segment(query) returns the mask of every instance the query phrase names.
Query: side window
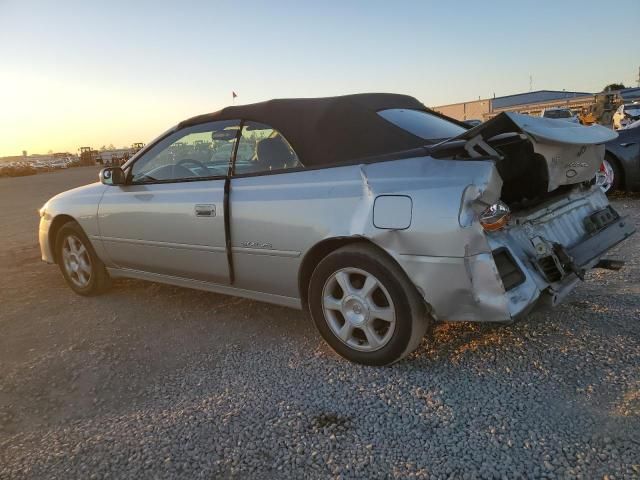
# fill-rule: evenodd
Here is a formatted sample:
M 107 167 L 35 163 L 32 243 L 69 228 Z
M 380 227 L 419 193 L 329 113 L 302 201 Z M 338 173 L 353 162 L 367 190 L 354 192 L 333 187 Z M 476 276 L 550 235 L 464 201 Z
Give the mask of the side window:
M 446 139 L 465 133 L 466 129 L 446 119 L 425 111 L 409 109 L 386 109 L 379 111 L 377 114 L 389 122 L 413 135 L 434 143 Z
M 249 121 L 244 123 L 239 141 L 234 168 L 234 173 L 239 174 L 255 173 L 275 171 L 299 167 L 303 166 L 287 140 L 276 130 L 266 125 Z
M 133 183 L 148 183 L 186 180 L 191 179 L 219 177 L 227 175 L 230 162 L 239 127 L 239 120 L 206 123 L 184 128 L 170 135 L 155 145 L 132 165 L 131 176 Z

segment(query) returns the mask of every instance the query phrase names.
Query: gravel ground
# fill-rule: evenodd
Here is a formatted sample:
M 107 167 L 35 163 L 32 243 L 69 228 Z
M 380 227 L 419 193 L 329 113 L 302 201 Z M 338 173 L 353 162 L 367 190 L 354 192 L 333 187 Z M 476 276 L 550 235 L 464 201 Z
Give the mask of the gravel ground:
M 224 296 L 135 281 L 119 281 L 108 295 L 89 299 L 76 296 L 65 286 L 57 268 L 41 264 L 37 248 L 35 211 L 51 194 L 95 179 L 96 169 L 88 167 L 25 178 L 0 179 L 0 384 L 0 478 L 509 478 L 640 478 L 640 251 L 635 237 L 616 252 L 628 262 L 621 272 L 596 271 L 556 310 L 532 315 L 513 326 L 501 327 L 465 323 L 438 325 L 431 342 L 425 341 L 409 359 L 389 368 L 367 368 L 342 361 L 325 346 L 307 318 L 297 311 Z M 640 225 L 640 196 L 621 196 L 613 204 Z

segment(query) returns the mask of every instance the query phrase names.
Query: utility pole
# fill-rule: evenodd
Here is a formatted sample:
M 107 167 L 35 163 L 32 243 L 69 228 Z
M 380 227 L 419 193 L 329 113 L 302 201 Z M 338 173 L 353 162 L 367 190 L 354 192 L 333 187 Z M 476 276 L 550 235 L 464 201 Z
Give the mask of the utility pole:
M 640 66 L 638 70 L 637 86 L 640 88 Z
M 529 92 L 533 91 L 532 90 L 533 78 L 531 74 L 529 77 Z

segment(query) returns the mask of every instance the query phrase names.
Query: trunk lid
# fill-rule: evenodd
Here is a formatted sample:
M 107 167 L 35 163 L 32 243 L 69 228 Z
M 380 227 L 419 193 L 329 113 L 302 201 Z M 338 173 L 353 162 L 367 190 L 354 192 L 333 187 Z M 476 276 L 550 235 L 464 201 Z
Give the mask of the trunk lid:
M 617 133 L 600 125 L 585 126 L 573 123 L 509 112 L 504 112 L 484 123 L 470 129 L 464 133 L 443 143 L 464 141 L 464 149 L 471 158 L 494 156 L 505 162 L 533 162 L 535 158 L 544 159 L 547 178 L 543 180 L 547 192 L 553 191 L 561 186 L 581 183 L 593 179 L 603 160 L 605 148 L 603 144 L 617 137 Z M 508 147 L 519 142 L 530 143 L 533 155 L 531 159 L 523 158 L 523 150 Z M 509 151 L 518 153 L 510 155 Z

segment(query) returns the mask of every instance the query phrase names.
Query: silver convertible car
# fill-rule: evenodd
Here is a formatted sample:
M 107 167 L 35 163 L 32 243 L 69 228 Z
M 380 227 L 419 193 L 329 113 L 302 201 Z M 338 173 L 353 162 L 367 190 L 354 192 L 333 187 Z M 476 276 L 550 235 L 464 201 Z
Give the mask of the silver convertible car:
M 251 105 L 230 107 L 183 121 L 156 139 L 121 167 L 103 168 L 99 182 L 59 194 L 42 206 L 39 236 L 43 261 L 57 263 L 67 283 L 77 293 L 90 296 L 106 289 L 112 278 L 129 277 L 218 292 L 307 310 L 322 336 L 336 352 L 350 360 L 371 365 L 389 365 L 413 351 L 434 321 L 510 322 L 543 303 L 555 305 L 569 293 L 591 267 L 619 269 L 623 261 L 603 258 L 608 250 L 635 232 L 632 224 L 618 215 L 592 180 L 604 157 L 604 143 L 616 136 L 611 130 L 505 112 L 473 128 L 430 110 L 412 97 L 390 94 L 362 94 L 328 98 L 274 100 Z

